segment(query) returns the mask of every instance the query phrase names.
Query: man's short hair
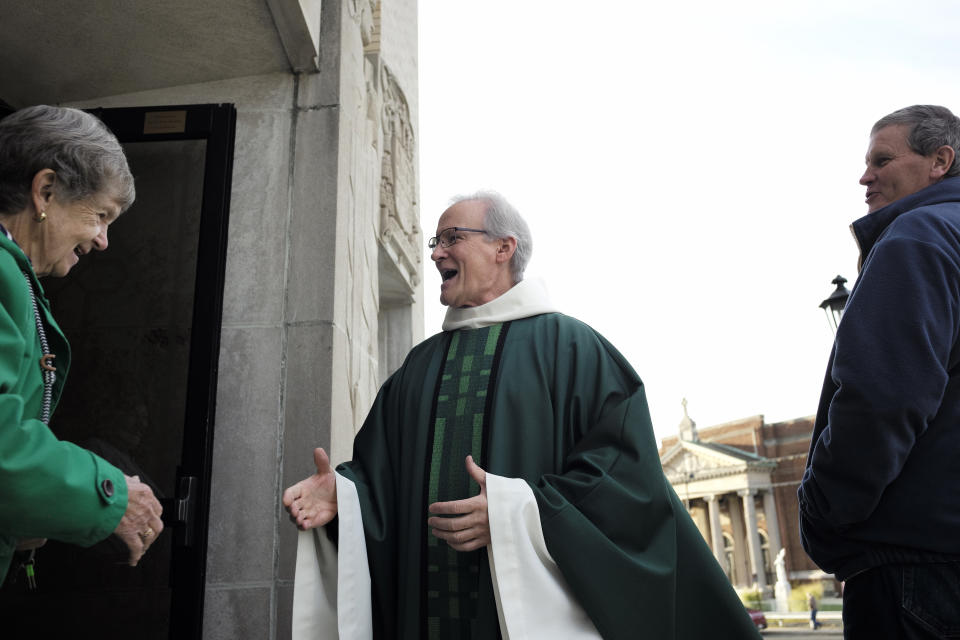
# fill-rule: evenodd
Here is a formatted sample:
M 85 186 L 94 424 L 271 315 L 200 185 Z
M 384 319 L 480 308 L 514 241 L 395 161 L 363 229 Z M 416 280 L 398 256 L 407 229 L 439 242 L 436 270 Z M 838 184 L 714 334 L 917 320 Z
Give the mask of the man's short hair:
M 528 225 L 516 209 L 500 193 L 490 190 L 482 190 L 472 194 L 456 196 L 451 201 L 450 206 L 467 201 L 479 201 L 486 204 L 484 227 L 490 237 L 495 239 L 511 237 L 516 240 L 516 249 L 511 261 L 510 267 L 514 283 L 522 281 L 525 269 L 532 254 L 532 237 Z
M 954 161 L 944 177 L 960 176 L 960 119 L 945 107 L 933 105 L 913 105 L 896 111 L 878 120 L 871 130 L 871 135 L 888 126 L 897 125 L 906 125 L 910 128 L 907 137 L 908 145 L 914 152 L 924 156 L 929 156 L 942 146 L 947 145 L 953 148 L 955 152 Z

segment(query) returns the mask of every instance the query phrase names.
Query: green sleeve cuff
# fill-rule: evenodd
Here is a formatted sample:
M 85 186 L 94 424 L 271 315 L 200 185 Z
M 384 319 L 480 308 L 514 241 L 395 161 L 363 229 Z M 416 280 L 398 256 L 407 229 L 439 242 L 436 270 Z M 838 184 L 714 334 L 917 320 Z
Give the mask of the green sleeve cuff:
M 91 536 L 91 544 L 106 538 L 115 530 L 127 508 L 128 494 L 125 476 L 122 471 L 94 453 L 90 452 L 95 466 L 95 471 L 93 475 L 94 487 L 102 507 L 102 512 Z

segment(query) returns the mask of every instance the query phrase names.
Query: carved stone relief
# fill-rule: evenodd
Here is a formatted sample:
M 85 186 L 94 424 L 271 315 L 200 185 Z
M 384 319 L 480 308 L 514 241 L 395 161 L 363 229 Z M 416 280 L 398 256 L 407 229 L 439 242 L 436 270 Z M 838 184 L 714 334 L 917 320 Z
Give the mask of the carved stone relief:
M 417 198 L 416 151 L 411 109 L 396 78 L 387 68 L 380 54 L 380 0 L 348 0 L 347 9 L 355 30 L 348 34 L 349 53 L 344 53 L 345 76 L 353 81 L 344 91 L 340 124 L 349 135 L 345 172 L 339 187 L 343 196 L 342 225 L 345 248 L 338 294 L 344 301 L 343 329 L 346 337 L 342 365 L 346 370 L 347 390 L 355 430 L 359 428 L 373 400 L 383 372 L 393 367 L 380 359 L 387 339 L 392 350 L 408 350 L 411 345 L 410 317 L 421 276 L 422 246 Z
M 414 130 L 408 103 L 400 84 L 380 58 L 380 0 L 351 0 L 350 11 L 359 28 L 364 52 L 365 100 L 369 142 L 380 154 L 379 216 L 378 239 L 380 249 L 379 290 L 381 306 L 412 305 L 420 278 L 422 243 L 417 200 L 416 149 Z
M 379 55 L 366 53 L 377 32 L 378 3 L 374 0 L 349 0 L 347 8 L 358 30 L 349 39 L 351 55 L 344 55 L 350 66 L 346 76 L 353 81 L 343 92 L 341 128 L 349 132 L 349 146 L 346 150 L 346 172 L 340 184 L 343 201 L 342 222 L 345 247 L 339 293 L 344 299 L 343 329 L 346 339 L 342 365 L 345 369 L 346 388 L 355 431 L 359 428 L 374 399 L 380 378 L 377 359 L 379 298 L 378 275 L 380 259 L 377 237 L 380 196 L 380 125 Z
M 417 191 L 415 140 L 409 107 L 402 90 L 389 70 L 383 65 L 380 76 L 382 101 L 381 122 L 383 144 L 380 193 L 380 231 L 379 238 L 382 256 L 390 263 L 390 270 L 381 269 L 381 277 L 387 277 L 380 285 L 382 304 L 409 304 L 413 302 L 416 288 L 420 281 L 422 235 L 420 230 Z

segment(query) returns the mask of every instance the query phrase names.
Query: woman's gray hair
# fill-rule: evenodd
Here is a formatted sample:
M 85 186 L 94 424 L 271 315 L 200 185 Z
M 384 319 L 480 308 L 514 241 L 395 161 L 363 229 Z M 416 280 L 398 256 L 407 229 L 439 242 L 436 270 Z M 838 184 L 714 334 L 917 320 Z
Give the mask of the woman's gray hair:
M 65 203 L 78 202 L 107 190 L 116 199 L 124 212 L 133 202 L 135 197 L 134 181 L 122 148 L 113 133 L 95 116 L 76 109 L 39 105 L 19 110 L 0 120 L 0 213 L 17 214 L 29 206 L 33 179 L 38 172 L 48 168 L 55 172 L 54 194 Z
M 945 107 L 933 105 L 914 105 L 896 111 L 880 119 L 872 128 L 871 135 L 888 126 L 897 125 L 907 125 L 909 129 L 907 140 L 909 146 L 914 152 L 924 156 L 929 156 L 942 146 L 946 145 L 952 147 L 955 152 L 954 162 L 947 172 L 945 178 L 960 175 L 960 119 Z
M 467 195 L 456 196 L 451 201 L 451 206 L 466 201 L 479 201 L 486 204 L 484 226 L 489 236 L 496 239 L 511 237 L 516 240 L 516 249 L 511 261 L 511 272 L 515 283 L 522 281 L 525 269 L 529 262 L 532 252 L 532 237 L 529 227 L 516 209 L 500 194 L 494 191 L 483 190 Z

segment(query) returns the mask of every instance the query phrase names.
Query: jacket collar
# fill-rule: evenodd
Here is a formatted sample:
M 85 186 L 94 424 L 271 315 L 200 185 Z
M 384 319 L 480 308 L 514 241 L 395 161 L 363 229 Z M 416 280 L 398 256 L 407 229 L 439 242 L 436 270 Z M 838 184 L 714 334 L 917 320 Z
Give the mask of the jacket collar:
M 33 275 L 32 263 L 4 226 L 0 224 L 0 248 L 6 249 L 14 258 L 22 270 L 25 268 Z
M 960 200 L 960 177 L 950 177 L 942 180 L 921 190 L 900 199 L 857 220 L 851 224 L 851 230 L 860 250 L 858 269 L 861 268 L 867 256 L 875 243 L 894 220 L 901 215 L 919 207 L 947 202 L 955 202 Z
M 32 264 L 29 258 L 15 241 L 4 226 L 0 224 L 0 250 L 5 250 L 13 257 L 21 271 L 25 273 L 30 279 L 38 299 L 42 301 L 46 305 L 47 303 L 44 289 L 33 269 Z

